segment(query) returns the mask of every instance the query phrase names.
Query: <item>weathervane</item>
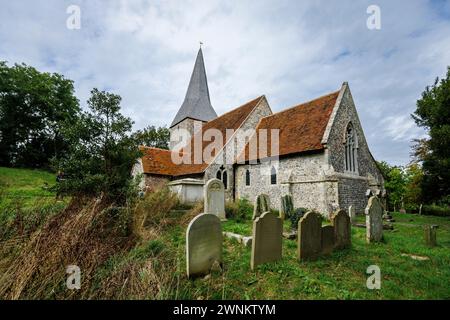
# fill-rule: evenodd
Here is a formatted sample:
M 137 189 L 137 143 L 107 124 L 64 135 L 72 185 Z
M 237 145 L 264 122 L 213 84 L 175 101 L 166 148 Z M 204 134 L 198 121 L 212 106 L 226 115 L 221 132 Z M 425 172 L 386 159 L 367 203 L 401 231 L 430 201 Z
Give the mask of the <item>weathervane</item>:
M 202 48 L 203 42 L 200 41 L 199 44 L 200 44 L 200 48 Z

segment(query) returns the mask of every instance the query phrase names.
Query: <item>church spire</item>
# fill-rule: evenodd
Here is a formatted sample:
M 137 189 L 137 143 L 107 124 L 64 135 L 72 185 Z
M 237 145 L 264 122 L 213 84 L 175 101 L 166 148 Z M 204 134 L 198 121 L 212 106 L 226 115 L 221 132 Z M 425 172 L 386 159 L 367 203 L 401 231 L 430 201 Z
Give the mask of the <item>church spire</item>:
M 201 47 L 200 47 L 191 77 L 184 101 L 181 107 L 175 117 L 170 127 L 172 127 L 187 118 L 204 121 L 210 121 L 218 116 L 211 105 L 207 80 L 202 51 Z

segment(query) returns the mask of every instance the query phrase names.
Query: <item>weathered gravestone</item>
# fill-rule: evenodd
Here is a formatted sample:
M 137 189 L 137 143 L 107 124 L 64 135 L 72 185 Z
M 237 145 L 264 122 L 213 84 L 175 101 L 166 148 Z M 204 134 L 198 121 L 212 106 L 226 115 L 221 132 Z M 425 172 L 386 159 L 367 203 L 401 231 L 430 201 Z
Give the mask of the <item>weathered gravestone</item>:
M 294 211 L 294 209 L 292 197 L 291 195 L 286 195 L 282 197 L 281 198 L 281 203 L 280 218 L 284 220 L 291 217 Z
M 222 244 L 223 240 L 222 235 L 221 221 L 217 216 L 212 214 L 203 213 L 196 216 L 188 225 L 186 233 L 186 253 L 187 275 L 189 277 L 208 274 L 215 263 L 222 264 Z
M 335 246 L 335 240 L 334 227 L 329 225 L 327 226 L 322 227 L 321 234 L 321 246 L 322 250 L 321 253 L 324 254 L 331 254 Z
M 347 248 L 351 246 L 351 228 L 350 217 L 346 214 L 344 210 L 340 210 L 331 216 L 331 223 L 334 228 L 335 249 L 342 249 Z
M 280 260 L 282 257 L 282 232 L 283 226 L 282 221 L 280 218 L 269 212 L 265 212 L 253 222 L 253 237 L 251 259 L 251 269 L 253 270 L 260 264 Z
M 437 245 L 436 236 L 436 231 L 438 227 L 437 225 L 428 225 L 424 227 L 424 234 L 425 242 L 428 247 L 434 247 Z
M 206 184 L 204 188 L 204 212 L 207 213 L 216 215 L 219 219 L 224 220 L 226 219 L 225 214 L 225 194 L 224 185 L 222 181 L 218 179 L 210 179 Z
M 350 205 L 348 211 L 348 213 L 350 220 L 351 223 L 355 221 L 356 217 L 356 211 L 354 206 Z
M 367 206 L 365 210 L 366 218 L 366 240 L 368 243 L 381 241 L 383 237 L 383 220 L 382 222 L 383 209 L 380 203 L 380 201 L 377 196 L 372 196 L 369 200 Z
M 252 219 L 254 220 L 260 216 L 264 213 L 270 211 L 270 200 L 268 195 L 264 194 L 261 194 L 256 197 L 253 215 Z
M 311 211 L 305 214 L 300 220 L 298 224 L 298 241 L 297 256 L 299 260 L 314 259 L 318 257 L 321 252 L 321 230 L 322 232 L 321 223 L 321 218 L 319 214 L 315 212 Z

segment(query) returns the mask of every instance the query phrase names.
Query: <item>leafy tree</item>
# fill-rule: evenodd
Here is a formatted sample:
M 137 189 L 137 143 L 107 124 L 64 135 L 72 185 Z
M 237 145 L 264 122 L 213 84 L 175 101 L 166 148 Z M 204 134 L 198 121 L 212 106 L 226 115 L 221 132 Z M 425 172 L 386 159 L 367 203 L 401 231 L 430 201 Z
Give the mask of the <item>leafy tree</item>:
M 416 163 L 413 163 L 407 166 L 405 174 L 406 178 L 405 194 L 404 199 L 408 206 L 413 209 L 418 209 L 418 208 L 422 202 L 422 191 L 421 187 L 423 178 L 423 173 L 422 169 L 420 165 Z
M 378 163 L 379 167 L 382 172 L 385 179 L 385 187 L 388 194 L 388 204 L 390 208 L 394 208 L 394 205 L 398 209 L 402 202 L 404 197 L 406 186 L 406 179 L 405 174 L 402 167 L 398 166 L 390 166 L 387 162 L 383 161 Z
M 154 147 L 164 149 L 169 149 L 170 131 L 165 127 L 160 127 L 156 128 L 155 126 L 148 126 L 142 130 L 138 130 L 132 135 L 139 145 L 142 145 L 150 147 Z
M 51 157 L 58 157 L 66 150 L 68 145 L 61 134 L 61 125 L 66 120 L 71 122 L 75 120 L 80 110 L 78 101 L 74 95 L 74 89 L 73 82 L 58 74 L 43 73 L 30 66 L 16 64 L 9 68 L 5 62 L 0 61 L 0 166 L 7 166 L 46 167 Z
M 426 146 L 426 152 L 419 152 L 418 155 L 423 164 L 424 175 L 422 184 L 423 196 L 424 200 L 428 202 L 438 201 L 445 198 L 450 199 L 450 67 L 448 67 L 447 73 L 445 78 L 440 80 L 437 78 L 432 86 L 427 86 L 421 97 L 417 102 L 417 106 L 416 110 L 412 116 L 418 126 L 425 128 L 428 131 L 429 137 L 426 142 L 422 142 L 422 146 Z
M 132 166 L 140 155 L 139 151 L 136 147 L 136 143 L 130 134 L 133 122 L 120 113 L 121 96 L 94 89 L 91 92 L 91 96 L 87 102 L 89 108 L 89 112 L 83 112 L 75 123 L 66 122 L 64 129 L 64 134 L 70 142 L 70 147 L 66 156 L 60 161 L 55 161 L 56 168 L 64 172 L 64 177 L 58 187 L 60 193 L 75 195 L 97 195 L 102 193 L 116 202 L 121 202 L 125 201 L 126 194 L 132 180 L 130 175 Z

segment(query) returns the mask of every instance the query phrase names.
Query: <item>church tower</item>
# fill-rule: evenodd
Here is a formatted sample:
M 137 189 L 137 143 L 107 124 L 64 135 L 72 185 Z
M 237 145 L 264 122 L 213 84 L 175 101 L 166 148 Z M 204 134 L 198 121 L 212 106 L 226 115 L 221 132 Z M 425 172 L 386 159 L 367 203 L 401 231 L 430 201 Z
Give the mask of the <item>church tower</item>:
M 211 104 L 210 99 L 208 86 L 202 51 L 201 47 L 198 52 L 194 67 L 184 101 L 176 115 L 170 126 L 170 143 L 169 147 L 172 151 L 176 145 L 180 143 L 180 137 L 176 138 L 174 135 L 175 130 L 180 129 L 184 129 L 188 131 L 191 136 L 202 127 L 204 123 L 216 118 L 217 118 L 217 115 Z

